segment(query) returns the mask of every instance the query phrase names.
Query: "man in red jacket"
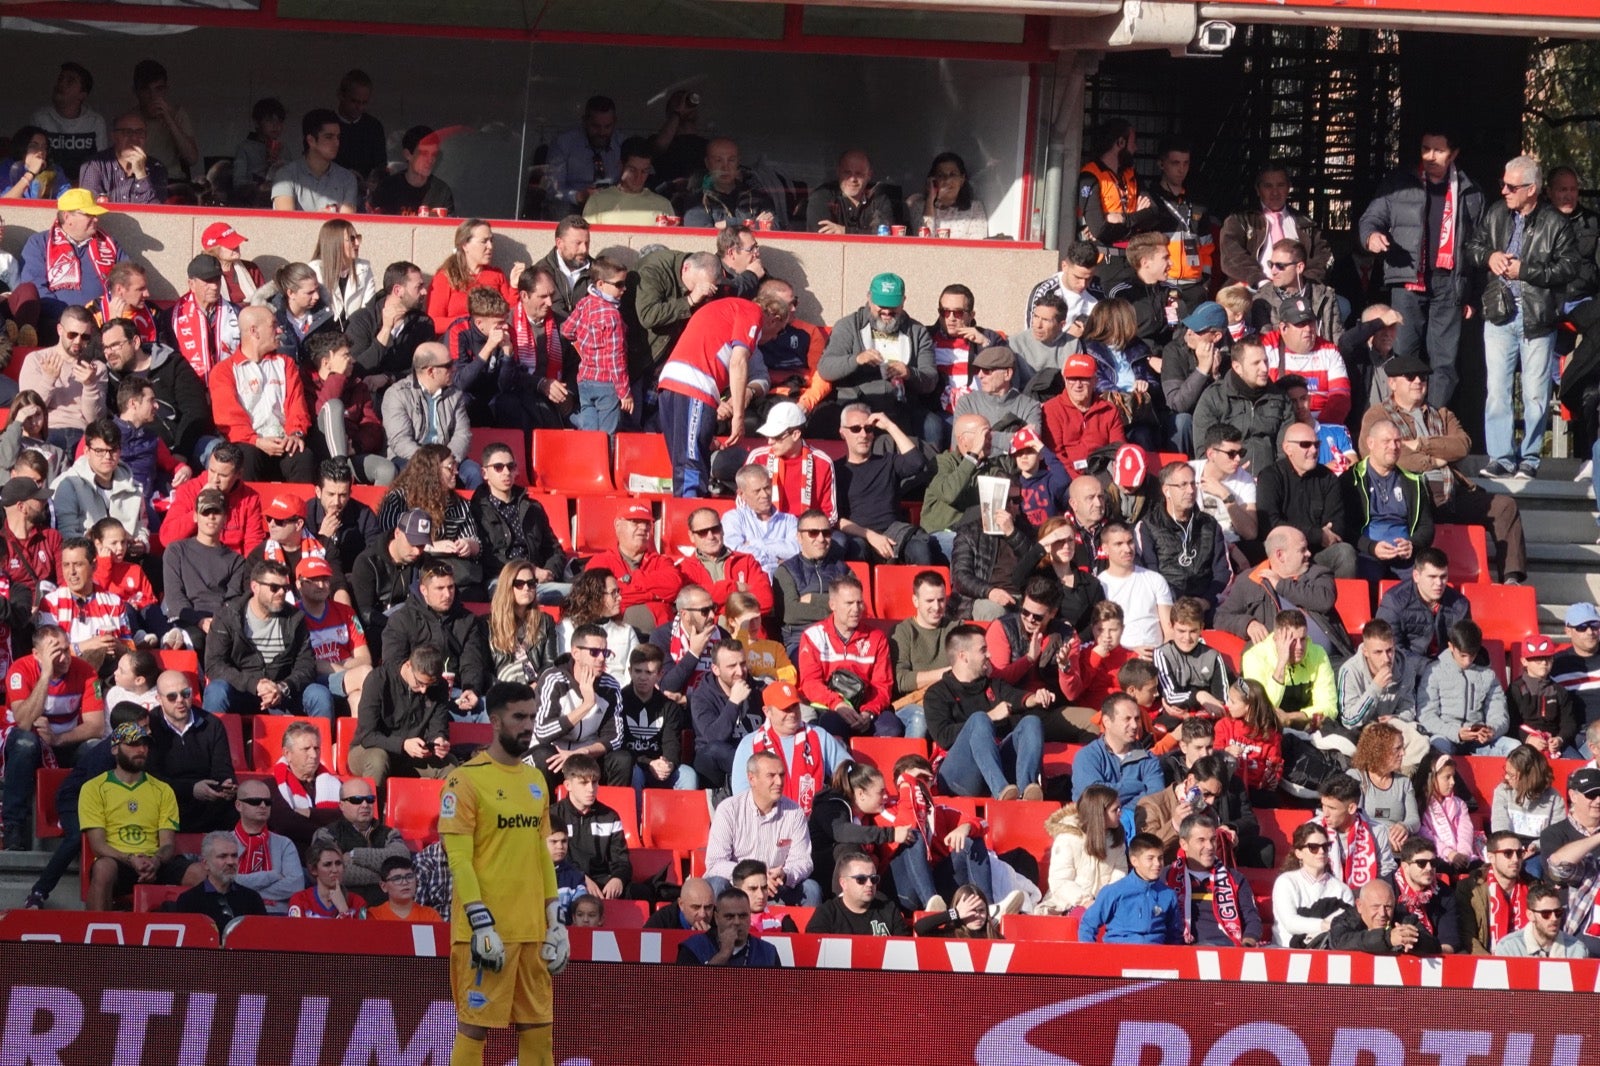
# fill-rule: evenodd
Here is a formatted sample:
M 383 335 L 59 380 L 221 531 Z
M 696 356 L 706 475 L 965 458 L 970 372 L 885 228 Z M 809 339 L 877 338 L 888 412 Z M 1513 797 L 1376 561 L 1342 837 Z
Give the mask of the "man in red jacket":
M 817 726 L 846 740 L 853 735 L 903 736 L 904 725 L 890 709 L 893 675 L 889 643 L 882 631 L 860 625 L 864 609 L 864 587 L 853 574 L 835 579 L 829 587 L 830 616 L 804 630 L 800 641 L 798 671 L 800 692 L 807 701 L 826 709 L 816 721 Z M 828 684 L 836 673 L 850 673 L 861 682 L 860 694 L 847 699 L 844 686 Z
M 1110 443 L 1124 443 L 1126 439 L 1121 413 L 1110 401 L 1097 394 L 1094 387 L 1097 370 L 1095 359 L 1084 352 L 1069 356 L 1063 368 L 1064 392 L 1043 406 L 1044 441 L 1058 456 L 1071 475 L 1086 473 L 1088 456 Z
M 669 621 L 673 615 L 675 597 L 684 584 L 684 577 L 671 561 L 652 547 L 654 515 L 648 504 L 636 503 L 622 511 L 613 523 L 618 548 L 595 555 L 587 564 L 589 569 L 607 569 L 616 577 L 622 591 L 623 621 L 647 632 Z
M 160 530 L 160 542 L 164 548 L 195 535 L 195 507 L 201 490 L 212 488 L 222 491 L 227 500 L 226 520 L 220 534 L 221 544 L 244 556 L 267 539 L 260 496 L 243 481 L 244 452 L 238 444 L 224 443 L 214 449 L 208 459 L 206 470 L 185 482 L 176 489 Z
M 300 372 L 290 359 L 276 352 L 276 331 L 271 310 L 252 306 L 239 313 L 240 351 L 218 363 L 208 379 L 216 428 L 225 439 L 241 446 L 244 454 L 243 474 L 247 480 L 270 480 L 312 484 L 316 462 L 305 441 L 312 424 Z
M 719 613 L 723 609 L 731 591 L 747 591 L 755 597 L 763 614 L 773 611 L 774 597 L 770 580 L 753 555 L 727 549 L 724 540 L 721 513 L 708 506 L 691 512 L 686 523 L 694 553 L 677 560 L 677 566 L 687 583 L 707 589 Z

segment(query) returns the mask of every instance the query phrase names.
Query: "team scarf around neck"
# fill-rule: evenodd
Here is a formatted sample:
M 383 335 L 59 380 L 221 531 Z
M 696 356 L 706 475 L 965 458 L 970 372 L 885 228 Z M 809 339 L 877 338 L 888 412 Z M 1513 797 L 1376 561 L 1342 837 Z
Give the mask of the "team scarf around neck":
M 1528 885 L 1520 880 L 1514 883 L 1509 893 L 1505 891 L 1491 873 L 1485 876 L 1488 918 L 1488 945 L 1491 949 L 1499 940 L 1526 926 L 1530 919 L 1527 902 Z
M 815 799 L 822 785 L 824 766 L 821 743 L 814 729 L 806 727 L 794 737 L 794 751 L 788 765 L 784 786 L 784 795 L 798 804 L 806 816 L 810 816 Z M 752 750 L 757 753 L 770 752 L 783 759 L 781 738 L 767 725 L 756 733 Z
M 155 343 L 157 336 L 155 320 L 148 307 L 128 309 L 122 317 L 133 325 L 142 342 L 148 345 Z M 97 302 L 101 326 L 107 325 L 118 317 L 112 314 L 110 296 L 102 296 Z
M 1339 863 L 1344 883 L 1354 894 L 1362 887 L 1378 878 L 1380 866 L 1378 847 L 1372 830 L 1364 818 L 1358 813 L 1348 830 L 1343 834 L 1336 830 L 1329 830 L 1331 844 L 1338 854 L 1333 858 Z
M 82 275 L 75 248 L 58 222 L 47 233 L 45 251 L 47 287 L 53 291 L 81 289 Z M 97 230 L 88 240 L 89 261 L 102 285 L 117 260 L 119 249 L 115 241 L 108 235 Z
M 298 550 L 301 558 L 327 558 L 326 548 L 315 536 L 303 535 Z M 281 544 L 269 538 L 262 545 L 264 559 L 281 563 L 287 563 L 286 551 Z
M 1451 270 L 1455 269 L 1458 234 L 1458 211 L 1460 184 L 1457 168 L 1452 164 L 1449 168 L 1445 181 L 1446 189 L 1438 236 L 1438 242 L 1433 261 L 1434 269 Z M 1427 260 L 1425 256 L 1419 256 L 1419 268 L 1418 283 L 1422 282 Z M 1425 173 L 1422 178 L 1426 183 Z
M 1218 833 L 1216 858 L 1210 872 L 1212 891 L 1212 906 L 1217 924 L 1235 945 L 1240 945 L 1243 938 L 1242 918 L 1238 898 L 1238 889 L 1227 861 L 1226 840 Z M 1175 862 L 1167 872 L 1167 884 L 1182 897 L 1182 910 L 1184 922 L 1183 939 L 1186 944 L 1194 943 L 1192 892 L 1194 879 L 1188 869 L 1185 851 L 1180 844 Z
M 903 806 L 909 815 L 922 841 L 927 856 L 931 861 L 934 857 L 934 847 L 933 804 L 924 779 L 919 775 L 908 772 L 901 774 L 896 781 L 898 796 L 897 810 Z
M 815 468 L 815 451 L 808 445 L 802 444 L 801 456 L 801 473 L 800 504 L 802 508 L 808 509 L 812 506 Z M 765 465 L 774 487 L 775 499 L 781 490 L 783 461 L 773 454 L 769 449 L 765 457 Z
M 186 293 L 177 303 L 172 316 L 173 330 L 180 354 L 202 380 L 207 380 L 210 371 L 217 363 L 234 354 L 238 341 L 237 308 L 227 300 L 219 300 L 211 315 L 207 314 L 192 293 Z M 231 337 L 234 345 L 227 343 Z
M 545 379 L 555 381 L 561 378 L 562 369 L 556 332 L 557 326 L 554 315 L 547 315 L 537 327 L 531 322 L 519 301 L 512 319 L 512 335 L 514 350 L 519 363 L 536 377 L 541 373 L 538 345 L 538 333 L 542 333 L 544 338 L 545 364 L 542 372 Z
M 341 781 L 324 765 L 320 765 L 311 786 L 316 790 L 314 795 L 290 769 L 287 763 L 281 759 L 273 765 L 273 776 L 282 797 L 296 810 L 307 810 L 317 807 L 338 807 Z
M 727 637 L 719 626 L 713 626 L 712 633 L 699 657 L 690 679 L 683 691 L 691 691 L 711 669 L 714 655 L 717 647 Z M 682 658 L 688 646 L 688 638 L 680 617 L 674 619 L 669 632 L 669 657 L 674 662 Z
M 1394 878 L 1398 886 L 1397 901 L 1408 911 L 1416 916 L 1421 926 L 1431 934 L 1435 933 L 1434 923 L 1426 908 L 1438 892 L 1437 884 L 1425 890 L 1415 889 L 1403 874 Z
M 235 834 L 240 850 L 238 873 L 247 874 L 269 871 L 271 866 L 269 839 L 270 834 L 265 828 L 259 834 L 250 834 L 244 831 L 242 825 L 236 825 Z

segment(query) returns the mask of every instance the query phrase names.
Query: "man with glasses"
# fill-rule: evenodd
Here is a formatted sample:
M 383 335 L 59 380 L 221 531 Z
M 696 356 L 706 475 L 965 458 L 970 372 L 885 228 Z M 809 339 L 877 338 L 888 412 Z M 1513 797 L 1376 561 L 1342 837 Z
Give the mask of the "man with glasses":
M 84 307 L 105 293 L 104 280 L 113 266 L 127 257 L 125 252 L 111 236 L 98 230 L 98 217 L 108 212 L 88 190 L 74 188 L 58 197 L 56 221 L 47 229 L 28 238 L 22 250 L 19 284 L 32 283 L 40 293 L 41 311 L 41 334 L 48 335 L 49 328 L 71 307 Z
M 1588 945 L 1590 938 L 1571 935 L 1563 927 L 1568 915 L 1568 908 L 1562 904 L 1563 892 L 1558 886 L 1538 882 L 1527 889 L 1527 924 L 1495 942 L 1492 954 L 1505 957 L 1580 959 L 1592 957 Z
M 1546 861 L 1546 880 L 1567 889 L 1565 901 L 1567 913 L 1563 927 L 1566 933 L 1584 938 L 1589 945 L 1600 935 L 1600 770 L 1584 767 L 1569 773 L 1566 784 L 1568 816 L 1546 828 L 1540 836 L 1539 851 Z
M 682 587 L 675 600 L 676 615 L 673 620 L 655 628 L 649 638 L 649 643 L 661 649 L 666 655 L 668 665 L 661 677 L 659 687 L 665 693 L 684 696 L 692 692 L 711 671 L 715 649 L 729 636 L 717 622 L 717 608 L 707 590 L 693 584 Z
M 72 766 L 106 734 L 105 709 L 97 688 L 95 670 L 89 663 L 72 655 L 67 635 L 54 625 L 41 625 L 34 631 L 31 654 L 17 659 L 6 676 L 7 709 L 4 733 L 3 843 L 6 851 L 26 849 L 24 834 L 35 792 L 35 772 L 51 758 L 56 766 Z
M 1259 532 L 1255 477 L 1243 465 L 1243 431 L 1229 423 L 1212 426 L 1204 442 L 1203 456 L 1189 462 L 1197 481 L 1197 507 L 1214 519 L 1222 529 L 1230 549 L 1230 558 L 1240 570 L 1247 561 L 1244 552 L 1238 548 L 1239 542 L 1256 543 Z
M 445 920 L 434 907 L 417 902 L 419 887 L 419 877 L 413 858 L 408 854 L 392 856 L 384 860 L 380 869 L 379 886 L 386 897 L 385 902 L 368 909 L 368 920 L 393 921 L 416 923 L 438 923 Z
M 335 598 L 348 605 L 351 599 L 342 568 L 329 556 L 327 544 L 307 529 L 304 500 L 296 494 L 278 493 L 264 503 L 263 511 L 267 524 L 268 538 L 246 556 L 246 565 L 252 567 L 255 563 L 264 559 L 282 562 L 292 574 L 303 559 L 321 559 L 330 571 Z M 289 603 L 296 603 L 296 598 L 291 588 Z
M 1288 302 L 1299 299 L 1308 304 L 1313 314 L 1316 334 L 1327 341 L 1336 343 L 1344 331 L 1337 296 L 1328 285 L 1306 279 L 1306 248 L 1300 241 L 1287 239 L 1276 242 L 1272 247 L 1267 267 L 1269 274 L 1268 283 L 1256 291 L 1248 320 L 1250 332 L 1265 334 L 1280 320 L 1279 312 Z
M 601 765 L 601 784 L 613 786 L 631 785 L 634 761 L 632 753 L 624 747 L 621 687 L 606 669 L 610 657 L 605 630 L 598 625 L 590 624 L 578 627 L 572 634 L 569 659 L 541 672 L 534 687 L 538 697 L 532 743 L 523 761 L 543 771 L 553 784 L 563 781 L 566 761 L 575 754 L 588 755 Z
M 231 834 L 236 851 L 235 882 L 240 888 L 257 893 L 268 914 L 287 915 L 287 900 L 305 886 L 305 875 L 298 849 L 289 837 L 269 829 L 272 810 L 272 789 L 266 782 L 253 778 L 240 782 L 233 805 L 237 811 L 237 822 Z
M 1524 868 L 1526 847 L 1522 839 L 1509 829 L 1490 833 L 1484 845 L 1485 863 L 1462 878 L 1455 888 L 1461 948 L 1475 955 L 1499 954 L 1498 944 L 1530 923 L 1533 887 L 1538 883 Z M 1547 909 L 1561 907 L 1563 894 L 1556 888 L 1545 905 Z
M 569 560 L 553 529 L 543 505 L 530 496 L 526 488 L 516 483 L 519 467 L 511 447 L 503 443 L 488 444 L 480 455 L 485 482 L 474 491 L 469 504 L 481 547 L 480 561 L 484 574 L 496 577 L 508 562 L 525 559 L 533 565 L 541 602 L 557 602 L 571 590 L 566 578 Z
M 397 830 L 379 824 L 376 817 L 379 785 L 375 787 L 352 769 L 352 775 L 342 783 L 339 809 L 341 818 L 318 831 L 312 848 L 330 842 L 338 846 L 345 856 L 344 886 L 369 899 L 381 894 L 382 870 L 387 863 L 396 859 L 410 860 L 410 851 L 406 841 Z M 425 776 L 441 777 L 449 768 L 445 766 Z
M 1258 522 L 1266 528 L 1290 527 L 1300 531 L 1312 553 L 1312 562 L 1331 571 L 1334 577 L 1355 577 L 1357 559 L 1355 549 L 1342 538 L 1345 525 L 1344 495 L 1338 476 L 1318 461 L 1318 439 L 1315 427 L 1296 421 L 1284 431 L 1281 460 L 1256 469 Z
M 860 850 L 851 850 L 842 855 L 835 864 L 838 895 L 819 906 L 806 925 L 806 934 L 835 934 L 869 936 L 909 936 L 911 931 L 903 913 L 894 901 L 880 896 L 878 889 L 881 879 L 876 863 L 870 856 Z
M 1162 575 L 1174 598 L 1192 596 L 1204 602 L 1208 615 L 1214 611 L 1233 576 L 1227 553 L 1227 540 L 1216 520 L 1196 507 L 1197 475 L 1187 462 L 1172 462 L 1159 471 L 1163 505 L 1150 510 L 1135 528 L 1139 565 Z
M 763 613 L 772 612 L 774 596 L 770 578 L 754 555 L 727 547 L 723 514 L 707 506 L 691 512 L 686 522 L 693 553 L 679 558 L 677 565 L 686 582 L 708 592 L 717 611 L 723 610 L 730 594 L 736 591 L 747 592 L 755 597 Z
M 1544 177 L 1538 160 L 1522 154 L 1506 163 L 1500 189 L 1502 201 L 1489 207 L 1466 245 L 1466 258 L 1473 268 L 1487 273 L 1483 297 L 1484 339 L 1488 378 L 1484 434 L 1489 463 L 1479 472 L 1485 477 L 1536 478 L 1549 416 L 1556 331 L 1562 310 L 1556 298 L 1580 273 L 1577 237 L 1564 215 L 1541 196 Z M 1523 434 L 1520 446 L 1514 440 L 1513 385 L 1520 360 Z
M 1397 853 L 1398 869 L 1395 879 L 1398 902 L 1406 911 L 1416 916 L 1421 929 L 1439 941 L 1438 954 L 1455 954 L 1461 943 L 1456 896 L 1446 887 L 1440 884 L 1438 876 L 1439 862 L 1434 842 L 1418 834 L 1409 838 Z
M 730 879 L 737 864 L 755 857 L 767 863 L 769 884 L 773 895 L 786 905 L 817 906 L 824 896 L 814 874 L 812 843 L 807 821 L 809 809 L 786 794 L 787 766 L 779 753 L 768 748 L 749 754 L 743 763 L 745 781 L 730 797 L 720 802 L 714 811 L 706 845 L 706 878 L 715 893 L 731 887 Z
M 765 468 L 772 482 L 774 502 L 779 510 L 797 516 L 811 508 L 821 509 L 832 523 L 837 523 L 839 515 L 835 491 L 834 464 L 829 456 L 814 448 L 804 438 L 807 416 L 798 403 L 785 401 L 771 405 L 764 423 L 754 432 L 768 442 L 749 453 L 747 463 Z
M 316 684 L 315 662 L 304 617 L 286 602 L 291 583 L 288 569 L 281 561 L 261 560 L 250 572 L 250 595 L 234 602 L 214 618 L 206 643 L 205 672 L 208 679 L 202 706 L 210 712 L 301 714 L 333 720 L 334 709 L 327 689 Z
M 654 514 L 646 503 L 634 503 L 620 511 L 613 524 L 617 548 L 599 553 L 590 559 L 588 567 L 608 570 L 615 575 L 622 590 L 623 620 L 638 629 L 649 631 L 668 622 L 672 614 L 674 600 L 684 583 L 684 577 L 668 558 L 654 548 Z
M 122 460 L 123 433 L 115 419 L 99 417 L 86 428 L 84 454 L 54 485 L 54 506 L 57 528 L 64 538 L 83 537 L 98 522 L 107 517 L 116 518 L 128 533 L 128 558 L 139 559 L 148 553 L 150 538 L 146 511 L 147 495 Z
M 872 412 L 866 404 L 848 404 L 841 412 L 840 435 L 846 446 L 846 460 L 834 467 L 840 505 L 837 526 L 851 558 L 860 561 L 901 562 L 912 565 L 929 565 L 933 562 L 932 543 L 927 532 L 904 521 L 900 507 L 900 484 L 925 472 L 928 462 L 915 441 L 882 412 Z M 894 446 L 892 451 L 875 448 L 875 441 L 886 434 Z
M 1600 721 L 1600 610 L 1591 602 L 1571 604 L 1564 617 L 1564 632 L 1571 647 L 1555 657 L 1551 667 L 1551 679 L 1577 696 L 1582 703 L 1584 726 L 1575 741 L 1581 756 L 1592 759 L 1600 754 L 1593 746 L 1590 728 Z
M 761 465 L 747 464 L 734 475 L 737 497 L 734 507 L 722 516 L 724 544 L 731 550 L 749 553 L 769 577 L 773 576 L 781 561 L 794 557 L 801 549 L 797 518 L 777 508 L 771 475 Z
M 1296 421 L 1292 403 L 1273 386 L 1266 350 L 1257 338 L 1236 340 L 1229 352 L 1230 367 L 1221 379 L 1202 393 L 1194 409 L 1193 434 L 1196 439 L 1206 440 L 1213 425 L 1228 423 L 1239 427 L 1244 435 L 1245 461 L 1247 468 L 1259 475 L 1271 464 L 1283 431 Z
M 203 832 L 231 827 L 236 817 L 232 802 L 237 791 L 226 729 L 216 717 L 194 706 L 195 692 L 183 671 L 167 670 L 157 675 L 155 688 L 160 715 L 152 717 L 148 770 L 173 788 L 178 801 L 180 832 Z M 267 815 L 263 810 L 262 825 Z
M 1043 429 L 1041 408 L 1038 401 L 1019 392 L 1014 386 L 1018 361 L 1011 349 L 1003 344 L 996 344 L 979 351 L 971 363 L 977 374 L 977 387 L 969 390 L 954 404 L 954 417 L 972 414 L 980 415 L 995 429 L 992 435 L 992 446 L 996 452 L 1010 453 L 1012 436 L 1024 427 L 1038 433 Z
M 975 297 L 967 285 L 951 284 L 939 294 L 937 320 L 930 331 L 940 380 L 940 407 L 947 420 L 953 418 L 957 403 L 978 384 L 970 361 L 985 348 L 1005 343 L 1000 333 L 978 326 L 975 319 Z M 942 445 L 942 441 L 933 441 L 936 446 Z
M 791 660 L 797 659 L 802 635 L 808 628 L 830 616 L 829 589 L 834 582 L 851 574 L 843 549 L 833 540 L 833 530 L 826 514 L 813 508 L 800 516 L 797 529 L 799 549 L 797 554 L 782 561 L 775 571 L 776 615 L 782 627 L 781 637 Z
M 86 427 L 106 413 L 105 366 L 91 358 L 97 328 L 90 312 L 81 306 L 72 306 L 62 311 L 59 324 L 59 341 L 55 346 L 33 352 L 23 363 L 18 378 L 19 390 L 33 391 L 45 400 L 50 427 L 49 442 L 70 455 L 76 449 Z
M 1472 448 L 1469 436 L 1450 409 L 1430 405 L 1427 400 L 1431 367 L 1416 355 L 1399 355 L 1388 360 L 1382 368 L 1389 382 L 1389 400 L 1369 408 L 1362 422 L 1362 436 L 1381 419 L 1391 421 L 1400 432 L 1401 448 L 1398 466 L 1421 478 L 1430 495 L 1435 522 L 1476 525 L 1489 529 L 1502 584 L 1523 584 L 1527 566 L 1524 534 L 1518 506 L 1511 495 L 1485 492 L 1454 468 Z
M 148 130 L 144 119 L 136 110 L 120 115 L 111 128 L 111 146 L 87 159 L 78 173 L 75 184 L 87 191 L 100 203 L 137 204 L 160 204 L 166 202 L 168 191 L 168 173 L 165 164 L 146 152 Z
M 412 374 L 390 386 L 384 393 L 381 405 L 389 459 L 401 470 L 422 445 L 435 443 L 447 446 L 461 466 L 460 479 L 474 487 L 482 480 L 476 464 L 467 459 L 472 426 L 465 395 L 452 384 L 455 364 L 446 345 L 435 341 L 428 341 L 417 345 L 411 360 Z
M 205 880 L 179 895 L 172 908 L 179 913 L 200 914 L 213 919 L 221 936 L 236 918 L 246 916 L 264 916 L 270 913 L 261 894 L 238 882 L 239 868 L 243 850 L 234 833 L 223 831 L 207 833 L 201 844 L 201 864 L 205 872 Z M 301 869 L 296 858 L 296 870 Z

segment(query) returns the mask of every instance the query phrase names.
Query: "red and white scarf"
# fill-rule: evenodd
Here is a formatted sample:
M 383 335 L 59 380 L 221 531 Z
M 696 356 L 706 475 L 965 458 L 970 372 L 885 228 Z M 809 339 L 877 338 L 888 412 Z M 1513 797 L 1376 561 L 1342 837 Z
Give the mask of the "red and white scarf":
M 180 354 L 205 382 L 212 368 L 224 359 L 234 354 L 239 336 L 237 320 L 238 310 L 229 301 L 219 300 L 212 313 L 207 314 L 192 293 L 187 293 L 178 301 L 172 316 L 173 330 Z
M 824 786 L 825 770 L 821 743 L 814 728 L 805 727 L 794 738 L 794 751 L 787 767 L 783 794 L 798 804 L 809 818 L 817 794 Z M 755 734 L 753 753 L 770 752 L 783 759 L 781 738 L 767 724 Z
M 1459 177 L 1456 168 L 1452 163 L 1446 177 L 1446 189 L 1438 236 L 1438 244 L 1434 257 L 1434 269 L 1451 270 L 1455 269 L 1457 245 L 1459 233 L 1458 226 Z
M 537 327 L 530 321 L 526 312 L 519 301 L 512 318 L 512 336 L 514 348 L 518 362 L 536 377 L 541 376 L 550 381 L 559 381 L 563 370 L 557 333 L 557 324 L 554 315 L 547 315 Z M 537 331 L 543 334 L 545 358 L 541 372 Z
M 1209 873 L 1212 890 L 1212 904 L 1216 922 L 1234 945 L 1241 945 L 1244 933 L 1238 898 L 1238 888 L 1226 860 L 1224 840 L 1219 833 L 1217 840 L 1217 854 L 1215 862 Z M 1183 939 L 1186 944 L 1194 943 L 1192 894 L 1194 877 L 1188 869 L 1184 850 L 1180 844 L 1175 862 L 1168 870 L 1166 879 L 1169 887 L 1182 896 L 1182 909 L 1184 924 Z
M 801 457 L 801 470 L 800 505 L 802 509 L 809 509 L 812 505 L 815 480 L 815 451 L 808 445 L 802 444 Z M 767 449 L 763 461 L 773 485 L 775 500 L 782 495 L 781 472 L 784 462 Z
M 1530 919 L 1527 901 L 1528 885 L 1520 880 L 1514 883 L 1509 893 L 1502 889 L 1493 875 L 1489 874 L 1485 879 L 1488 917 L 1487 946 L 1492 949 L 1499 940 L 1526 926 Z
M 82 289 L 82 274 L 75 247 L 58 222 L 47 233 L 45 248 L 46 284 L 51 291 Z M 116 243 L 109 235 L 97 230 L 88 240 L 88 256 L 90 263 L 103 286 L 108 273 L 116 263 L 120 251 Z
M 130 307 L 121 317 L 132 324 L 136 332 L 144 344 L 154 344 L 157 338 L 155 319 L 147 307 Z M 97 302 L 99 320 L 102 326 L 107 325 L 118 317 L 112 313 L 111 302 L 109 296 L 102 296 Z
M 713 626 L 712 632 L 683 691 L 687 693 L 692 690 L 711 669 L 715 652 L 720 643 L 726 639 L 726 633 L 718 626 Z M 677 618 L 672 622 L 669 632 L 669 644 L 668 653 L 671 661 L 676 662 L 682 658 L 688 648 L 688 636 L 682 625 L 681 618 Z
M 1426 891 L 1415 889 L 1403 873 L 1395 878 L 1398 886 L 1397 900 L 1407 911 L 1416 916 L 1420 924 L 1430 935 L 1436 932 L 1432 918 L 1427 912 L 1427 908 L 1437 893 L 1437 885 L 1429 887 Z
M 271 867 L 270 842 L 270 833 L 264 829 L 259 834 L 250 834 L 244 831 L 241 825 L 236 825 L 235 834 L 240 850 L 238 873 L 247 874 L 270 871 Z
M 301 559 L 310 558 L 327 558 L 327 552 L 323 544 L 315 536 L 303 535 L 298 550 Z M 264 558 L 273 562 L 288 563 L 285 547 L 269 538 L 262 545 Z
M 934 836 L 933 809 L 932 800 L 924 780 L 920 775 L 907 772 L 900 775 L 896 781 L 898 800 L 896 807 L 897 822 L 900 809 L 904 808 L 921 838 L 927 855 L 931 862 L 935 857 L 933 844 Z
M 281 759 L 273 765 L 273 776 L 282 797 L 294 810 L 309 810 L 315 808 L 337 808 L 340 800 L 341 780 L 325 766 L 319 766 L 317 775 L 312 784 L 313 794 L 300 779 L 292 773 L 287 763 Z
M 1364 817 L 1358 813 L 1348 830 L 1342 834 L 1336 830 L 1329 830 L 1330 842 L 1334 853 L 1332 858 L 1342 872 L 1342 880 L 1353 893 L 1379 877 L 1380 865 L 1378 846 L 1372 830 Z

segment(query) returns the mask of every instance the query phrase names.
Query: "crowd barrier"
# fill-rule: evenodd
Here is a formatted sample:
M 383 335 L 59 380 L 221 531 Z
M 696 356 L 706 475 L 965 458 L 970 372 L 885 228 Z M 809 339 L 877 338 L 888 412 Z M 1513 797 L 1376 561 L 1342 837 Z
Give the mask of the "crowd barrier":
M 821 966 L 770 973 L 576 961 L 556 983 L 556 1060 L 566 1066 L 711 1063 L 757 1058 L 765 1064 L 855 1062 L 1065 1066 L 1149 1063 L 1170 1066 L 1396 1066 L 1401 1064 L 1575 1066 L 1600 1060 L 1593 1006 L 1597 963 L 1478 959 L 1390 959 L 1308 952 L 1057 946 L 1032 952 L 1023 944 L 785 937 L 796 954 L 847 950 Z M 301 923 L 278 952 L 140 950 L 79 943 L 4 943 L 0 952 L 10 978 L 1 1006 L 0 1064 L 159 1066 L 306 1066 L 377 1063 L 446 1066 L 455 1026 L 443 957 L 374 959 L 347 952 L 305 955 L 340 922 Z M 574 957 L 641 958 L 676 941 L 678 934 L 588 934 L 573 931 Z M 487 1062 L 506 1062 L 515 1053 L 508 1033 L 492 1038 Z

